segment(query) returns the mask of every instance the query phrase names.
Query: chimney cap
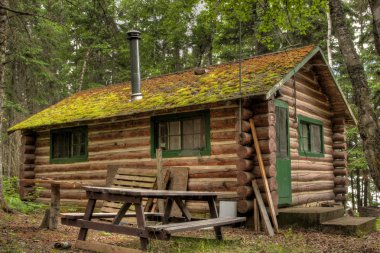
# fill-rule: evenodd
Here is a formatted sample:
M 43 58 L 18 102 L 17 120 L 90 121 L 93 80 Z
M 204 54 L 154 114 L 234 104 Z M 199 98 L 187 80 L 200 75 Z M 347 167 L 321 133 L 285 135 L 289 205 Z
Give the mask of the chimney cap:
M 141 39 L 141 32 L 136 30 L 131 30 L 127 32 L 127 38 L 128 40 L 137 39 Z

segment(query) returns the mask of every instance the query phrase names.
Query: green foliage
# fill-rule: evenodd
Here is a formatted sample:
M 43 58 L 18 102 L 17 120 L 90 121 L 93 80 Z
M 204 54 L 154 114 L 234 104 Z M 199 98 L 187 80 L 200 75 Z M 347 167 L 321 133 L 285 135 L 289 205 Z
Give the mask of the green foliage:
M 3 182 L 5 200 L 11 209 L 27 214 L 43 211 L 41 210 L 47 207 L 46 206 L 41 204 L 39 204 L 29 201 L 22 201 L 19 196 L 18 189 L 18 180 L 15 176 L 10 178 L 6 178 Z M 31 196 L 30 195 L 31 199 L 37 197 L 41 189 L 37 188 L 34 194 L 36 195 Z

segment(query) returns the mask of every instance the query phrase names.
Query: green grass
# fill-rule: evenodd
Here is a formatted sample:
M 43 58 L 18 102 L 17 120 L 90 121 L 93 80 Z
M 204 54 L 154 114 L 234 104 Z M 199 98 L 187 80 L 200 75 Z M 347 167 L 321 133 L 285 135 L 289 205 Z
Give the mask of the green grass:
M 379 217 L 376 221 L 376 230 L 380 231 L 380 219 Z
M 18 191 L 18 178 L 14 177 L 10 177 L 12 178 L 6 178 L 3 180 L 4 194 L 5 200 L 11 209 L 25 214 L 29 214 L 33 213 L 40 212 L 45 209 L 46 209 L 46 205 L 36 203 L 29 201 L 24 201 L 20 199 Z M 40 188 L 36 188 L 34 195 L 30 197 L 32 198 L 36 198 L 39 193 Z

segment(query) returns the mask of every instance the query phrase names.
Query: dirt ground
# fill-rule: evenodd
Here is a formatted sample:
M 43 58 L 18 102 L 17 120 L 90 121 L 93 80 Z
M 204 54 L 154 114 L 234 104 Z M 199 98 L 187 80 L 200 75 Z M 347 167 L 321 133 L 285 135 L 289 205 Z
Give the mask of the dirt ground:
M 212 230 L 206 230 L 183 234 L 169 241 L 164 241 L 152 240 L 149 252 L 262 252 L 366 252 L 371 253 L 376 252 L 380 252 L 380 231 L 361 237 L 326 234 L 317 231 L 309 230 L 283 230 L 273 238 L 271 238 L 263 234 L 258 234 L 247 228 L 224 228 L 223 233 L 226 239 L 222 242 L 214 240 Z M 10 252 L 14 253 L 23 252 L 85 252 L 74 248 L 63 250 L 54 248 L 54 244 L 58 242 L 68 242 L 73 246 L 79 229 L 62 225 L 55 231 L 40 229 L 39 225 L 43 215 L 39 214 L 28 215 L 22 214 L 6 214 L 0 211 L 0 252 Z M 88 240 L 90 240 L 134 248 L 137 249 L 140 241 L 132 237 L 125 236 L 103 232 L 94 232 L 90 231 Z

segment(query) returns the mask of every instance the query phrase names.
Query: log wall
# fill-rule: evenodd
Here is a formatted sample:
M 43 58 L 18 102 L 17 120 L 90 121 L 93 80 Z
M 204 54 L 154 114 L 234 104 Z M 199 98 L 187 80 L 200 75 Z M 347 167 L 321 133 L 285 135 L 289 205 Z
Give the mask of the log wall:
M 301 70 L 294 79 L 287 82 L 281 89 L 277 98 L 288 103 L 289 107 L 290 143 L 291 165 L 292 193 L 292 205 L 303 205 L 318 202 L 335 200 L 337 185 L 341 185 L 341 181 L 334 183 L 339 169 L 345 166 L 345 159 L 346 155 L 345 146 L 341 149 L 334 147 L 335 143 L 342 145 L 343 143 L 342 136 L 339 136 L 339 142 L 334 141 L 335 131 L 341 130 L 343 126 L 334 124 L 332 120 L 334 116 L 331 104 L 329 98 L 322 89 L 315 76 L 312 72 Z M 298 150 L 299 146 L 298 141 L 298 130 L 297 115 L 301 115 L 322 121 L 323 122 L 324 142 L 324 148 L 325 152 L 324 157 L 310 157 L 300 156 Z
M 254 147 L 253 146 L 253 139 L 249 119 L 253 117 L 255 125 L 260 148 L 262 155 L 266 173 L 274 205 L 276 209 L 278 204 L 277 183 L 275 178 L 276 174 L 275 161 L 276 156 L 275 125 L 275 108 L 273 100 L 265 101 L 261 101 L 248 100 L 243 105 L 241 116 L 242 121 L 237 121 L 235 128 L 236 130 L 236 141 L 238 144 L 237 154 L 239 158 L 236 163 L 236 167 L 238 171 L 237 178 L 238 185 L 237 192 L 239 199 L 237 207 L 240 213 L 247 213 L 252 211 L 253 191 L 251 181 L 256 179 L 263 198 L 266 201 L 264 185 L 262 180 Z
M 25 179 L 35 179 L 35 162 L 36 156 L 35 152 L 36 148 L 36 135 L 33 133 L 24 133 L 21 138 L 20 155 L 21 153 L 20 162 L 20 167 L 19 172 L 20 178 Z M 27 184 L 20 182 L 20 187 L 19 191 L 20 193 L 20 198 L 24 200 L 28 199 L 30 194 L 33 192 L 34 184 Z
M 49 164 L 50 140 L 50 130 L 38 131 L 37 136 L 35 153 L 36 157 L 34 170 L 35 178 L 52 178 L 58 180 L 72 181 L 101 186 L 105 185 L 108 169 L 118 167 L 125 167 L 156 166 L 156 160 L 151 158 L 150 153 L 150 114 L 131 117 L 119 117 L 114 119 L 94 121 L 88 124 L 88 162 L 65 164 Z M 235 102 L 224 102 L 209 106 L 210 114 L 211 156 L 167 158 L 163 158 L 163 166 L 170 167 L 190 167 L 189 173 L 188 190 L 201 191 L 220 191 L 228 193 L 236 193 L 237 186 L 236 154 L 235 132 L 236 114 L 237 106 Z M 61 189 L 61 196 L 62 202 L 78 205 L 85 205 L 85 192 L 81 190 L 66 188 Z M 42 202 L 49 202 L 50 190 L 48 185 L 43 185 L 47 188 L 42 191 L 38 200 Z M 189 202 L 189 206 L 194 210 L 202 211 L 207 207 Z M 166 114 L 184 112 L 193 110 L 196 108 L 186 108 L 172 112 L 167 110 Z

